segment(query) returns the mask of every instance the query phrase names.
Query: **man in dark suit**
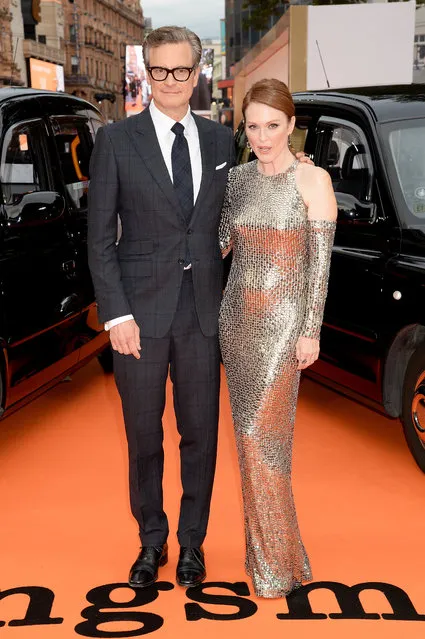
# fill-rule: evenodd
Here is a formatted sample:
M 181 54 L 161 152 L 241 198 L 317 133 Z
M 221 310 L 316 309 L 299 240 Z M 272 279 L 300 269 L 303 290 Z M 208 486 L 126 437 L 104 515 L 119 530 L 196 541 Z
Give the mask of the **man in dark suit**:
M 177 568 L 177 583 L 191 587 L 204 580 L 206 575 L 202 545 L 207 528 L 216 457 L 219 393 L 218 314 L 222 290 L 222 261 L 218 241 L 218 226 L 228 171 L 235 161 L 232 130 L 190 113 L 189 101 L 199 75 L 198 66 L 202 51 L 199 37 L 185 28 L 165 27 L 153 31 L 144 43 L 145 62 L 149 75 L 153 99 L 148 109 L 137 115 L 99 130 L 91 160 L 91 183 L 89 193 L 89 261 L 97 299 L 100 319 L 110 331 L 116 381 L 122 402 L 129 450 L 130 495 L 132 511 L 139 525 L 142 549 L 130 572 L 129 584 L 134 587 L 149 587 L 158 577 L 158 568 L 167 562 L 168 521 L 163 508 L 162 481 L 163 471 L 162 422 L 167 374 L 169 370 L 173 384 L 175 414 L 180 435 L 182 494 L 178 534 L 180 553 Z M 117 214 L 122 222 L 122 235 L 117 247 Z

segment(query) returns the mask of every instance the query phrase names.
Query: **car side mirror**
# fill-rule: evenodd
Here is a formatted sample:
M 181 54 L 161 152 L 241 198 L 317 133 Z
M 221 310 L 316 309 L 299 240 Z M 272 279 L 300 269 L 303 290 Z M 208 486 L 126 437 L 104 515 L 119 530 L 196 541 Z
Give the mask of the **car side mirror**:
M 18 203 L 4 206 L 6 215 L 7 223 L 13 225 L 21 225 L 30 226 L 43 224 L 51 222 L 61 217 L 65 209 L 65 201 L 62 195 L 56 192 L 44 191 L 38 191 L 24 194 Z
M 348 223 L 369 224 L 375 221 L 376 217 L 376 205 L 373 203 L 361 201 L 349 194 L 335 192 L 338 209 L 338 223 Z

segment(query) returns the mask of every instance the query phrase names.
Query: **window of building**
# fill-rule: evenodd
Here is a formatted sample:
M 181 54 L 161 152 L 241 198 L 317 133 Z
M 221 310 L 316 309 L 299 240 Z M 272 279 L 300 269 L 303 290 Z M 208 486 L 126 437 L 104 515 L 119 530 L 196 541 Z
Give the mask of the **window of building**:
M 78 74 L 79 72 L 79 60 L 78 56 L 74 55 L 72 55 L 71 58 L 71 70 L 72 74 Z
M 36 40 L 35 25 L 28 24 L 24 24 L 24 37 L 25 39 Z
M 69 27 L 70 41 L 71 43 L 75 43 L 76 41 L 76 28 L 74 24 L 71 24 Z

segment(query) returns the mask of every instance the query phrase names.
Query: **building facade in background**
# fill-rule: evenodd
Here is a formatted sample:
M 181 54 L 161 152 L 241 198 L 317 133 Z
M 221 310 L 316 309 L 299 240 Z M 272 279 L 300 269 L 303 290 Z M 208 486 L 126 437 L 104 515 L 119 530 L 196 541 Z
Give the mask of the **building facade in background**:
M 13 32 L 17 30 L 23 35 L 22 13 L 21 11 L 20 0 L 0 0 L 0 86 L 3 86 L 12 84 L 19 85 L 23 84 L 21 77 L 21 71 L 18 59 L 15 54 L 14 39 Z
M 144 36 L 144 22 L 143 13 L 139 0 L 76 0 L 72 3 L 67 0 L 63 0 L 65 15 L 65 49 L 66 53 L 65 80 L 66 90 L 88 100 L 97 105 L 108 120 L 116 120 L 124 117 L 124 100 L 123 96 L 125 65 L 125 47 L 129 44 L 141 44 Z
M 39 6 L 38 23 L 31 30 L 24 20 L 25 37 L 23 44 L 23 51 L 26 62 L 25 67 L 27 74 L 26 85 L 38 88 L 64 91 L 64 68 L 66 60 L 66 53 L 64 45 L 64 10 L 61 2 L 53 0 L 39 0 Z
M 268 30 L 274 26 L 287 9 L 289 5 L 281 0 L 277 8 L 277 15 L 269 17 L 269 21 L 268 28 L 263 31 L 256 30 L 251 27 L 247 28 L 244 25 L 244 21 L 250 16 L 251 8 L 243 8 L 247 0 L 226 0 L 225 5 L 226 31 L 226 67 L 227 77 L 232 77 L 231 69 L 233 65 L 241 60 L 259 41 Z
M 64 90 L 63 70 L 65 62 L 64 39 L 64 15 L 61 2 L 53 0 L 11 0 L 10 4 L 11 18 L 11 46 L 15 63 L 18 70 L 16 78 L 11 82 L 4 82 L 4 84 L 10 84 L 57 90 Z
M 144 19 L 140 0 L 0 0 L 0 86 L 24 86 L 68 92 L 88 100 L 97 106 L 108 120 L 120 119 L 125 116 L 123 94 L 125 71 L 125 51 L 128 44 L 141 44 L 144 36 Z
M 221 98 L 221 92 L 218 88 L 218 81 L 222 79 L 221 47 L 221 42 L 217 39 L 202 39 L 202 46 L 204 50 L 212 49 L 213 53 L 212 85 L 212 98 L 218 99 Z

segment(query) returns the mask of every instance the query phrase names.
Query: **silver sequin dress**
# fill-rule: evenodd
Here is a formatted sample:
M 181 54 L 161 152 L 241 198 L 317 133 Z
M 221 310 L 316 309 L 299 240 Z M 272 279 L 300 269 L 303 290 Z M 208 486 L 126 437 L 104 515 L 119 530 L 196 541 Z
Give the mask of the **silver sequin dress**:
M 330 221 L 308 221 L 305 205 L 296 187 L 295 174 L 298 160 L 285 172 L 274 176 L 262 175 L 255 161 L 234 168 L 230 171 L 220 227 L 220 245 L 223 250 L 233 241 L 233 260 L 220 311 L 220 341 L 227 378 L 235 430 L 243 492 L 246 542 L 246 569 L 253 581 L 255 593 L 263 597 L 282 597 L 311 578 L 311 569 L 299 532 L 291 485 L 293 431 L 299 384 L 295 347 L 300 335 L 318 338 L 322 321 L 335 223 Z

